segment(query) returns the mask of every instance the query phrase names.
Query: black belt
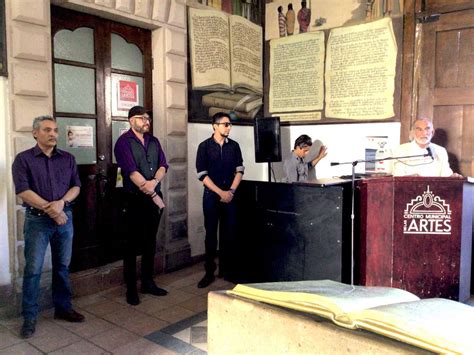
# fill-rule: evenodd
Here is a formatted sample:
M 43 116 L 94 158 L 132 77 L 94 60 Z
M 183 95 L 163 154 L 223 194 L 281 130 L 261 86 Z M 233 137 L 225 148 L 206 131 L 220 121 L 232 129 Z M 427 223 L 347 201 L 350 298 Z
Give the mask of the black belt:
M 43 211 L 39 209 L 37 209 L 33 207 L 27 207 L 26 209 L 27 213 L 28 213 L 35 216 L 43 216 L 47 214 Z
M 28 207 L 30 206 L 26 207 L 26 212 L 32 215 L 37 216 L 45 216 L 48 214 L 42 210 L 32 207 Z M 66 207 L 62 210 L 65 211 L 65 212 L 71 209 L 70 207 Z

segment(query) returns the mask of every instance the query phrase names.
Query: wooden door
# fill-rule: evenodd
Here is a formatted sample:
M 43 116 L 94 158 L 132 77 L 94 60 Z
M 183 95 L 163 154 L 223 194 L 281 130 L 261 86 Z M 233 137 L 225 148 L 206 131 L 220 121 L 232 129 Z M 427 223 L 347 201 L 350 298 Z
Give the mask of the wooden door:
M 150 31 L 121 24 L 93 16 L 53 6 L 51 10 L 54 87 L 54 114 L 58 122 L 59 134 L 58 146 L 74 154 L 77 160 L 82 187 L 74 208 L 74 239 L 71 271 L 77 271 L 99 266 L 121 259 L 123 244 L 121 206 L 121 189 L 116 187 L 117 168 L 113 155 L 113 146 L 118 136 L 128 128 L 128 123 L 126 103 L 118 99 L 120 95 L 120 83 L 136 83 L 138 104 L 151 108 L 151 35 Z M 83 135 L 79 144 L 68 144 L 70 132 L 73 136 Z
M 474 9 L 441 13 L 438 20 L 430 23 L 421 24 L 421 59 L 419 69 L 420 75 L 417 116 L 432 118 L 436 131 L 433 142 L 446 147 L 453 170 L 465 176 L 472 176 L 474 172 L 473 160 L 474 132 Z M 448 10 L 446 3 L 431 1 L 434 10 Z M 468 6 L 468 1 L 463 1 L 463 7 Z

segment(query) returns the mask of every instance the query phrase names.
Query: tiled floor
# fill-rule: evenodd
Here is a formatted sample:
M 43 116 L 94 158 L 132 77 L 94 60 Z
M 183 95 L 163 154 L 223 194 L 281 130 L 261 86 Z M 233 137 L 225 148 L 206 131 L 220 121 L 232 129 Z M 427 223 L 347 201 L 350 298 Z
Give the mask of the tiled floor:
M 205 354 L 207 349 L 207 293 L 212 290 L 221 290 L 233 288 L 233 284 L 218 278 L 209 288 L 199 289 L 195 286 L 203 275 L 203 264 L 199 264 L 173 273 L 159 276 L 155 279 L 158 285 L 167 289 L 170 293 L 163 298 L 140 294 L 141 303 L 137 306 L 129 306 L 124 299 L 125 287 L 118 287 L 93 295 L 75 299 L 73 301 L 75 308 L 86 316 L 86 323 L 70 323 L 53 319 L 53 309 L 42 312 L 38 320 L 36 335 L 28 340 L 21 339 L 18 335 L 22 322 L 21 318 L 0 320 L 0 354 L 89 354 Z M 474 297 L 466 303 L 474 306 Z
M 22 322 L 21 318 L 0 320 L 0 354 L 151 354 L 180 354 L 184 353 L 205 354 L 207 349 L 207 293 L 212 290 L 231 289 L 234 285 L 219 278 L 207 288 L 199 289 L 195 286 L 203 275 L 203 267 L 201 263 L 189 268 L 168 274 L 159 276 L 155 279 L 158 285 L 170 291 L 167 296 L 161 297 L 140 294 L 141 303 L 137 306 L 129 306 L 124 299 L 125 287 L 118 287 L 96 294 L 72 300 L 74 307 L 86 316 L 86 323 L 70 323 L 53 319 L 53 310 L 46 310 L 39 316 L 36 333 L 31 339 L 23 340 L 18 335 Z

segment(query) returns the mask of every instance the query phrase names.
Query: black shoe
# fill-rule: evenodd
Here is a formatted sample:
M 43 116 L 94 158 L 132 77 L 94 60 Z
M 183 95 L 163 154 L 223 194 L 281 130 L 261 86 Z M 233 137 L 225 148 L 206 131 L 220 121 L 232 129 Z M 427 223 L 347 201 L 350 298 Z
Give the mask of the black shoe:
M 36 323 L 36 319 L 25 319 L 23 324 L 21 328 L 20 335 L 23 339 L 29 338 L 33 336 L 35 332 Z
M 81 314 L 72 309 L 68 311 L 56 310 L 55 309 L 54 318 L 54 319 L 58 319 L 63 320 L 70 322 L 77 323 L 83 322 L 85 321 L 85 317 Z
M 147 281 L 142 283 L 140 291 L 141 293 L 150 294 L 156 296 L 164 296 L 168 294 L 168 292 L 167 291 L 163 289 L 158 287 L 153 281 Z
M 137 290 L 136 291 L 136 287 L 134 290 L 127 290 L 126 295 L 126 300 L 128 304 L 135 306 L 139 304 L 140 302 Z
M 215 281 L 215 276 L 212 274 L 207 274 L 198 282 L 197 287 L 200 288 L 205 288 L 209 286 L 209 285 Z

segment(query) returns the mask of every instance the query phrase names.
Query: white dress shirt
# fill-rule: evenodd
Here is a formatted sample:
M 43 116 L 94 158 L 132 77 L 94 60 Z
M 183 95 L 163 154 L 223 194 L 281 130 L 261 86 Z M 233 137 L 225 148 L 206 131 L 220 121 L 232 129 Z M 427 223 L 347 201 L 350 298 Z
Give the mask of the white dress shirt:
M 429 176 L 446 177 L 451 176 L 453 172 L 449 165 L 448 156 L 446 149 L 431 142 L 428 147 L 430 148 L 433 156 L 400 159 L 394 160 L 392 174 L 395 176 L 405 176 L 410 175 Z M 416 155 L 422 155 L 428 152 L 426 148 L 422 148 L 414 141 L 403 144 L 393 150 L 393 157 L 409 156 Z

